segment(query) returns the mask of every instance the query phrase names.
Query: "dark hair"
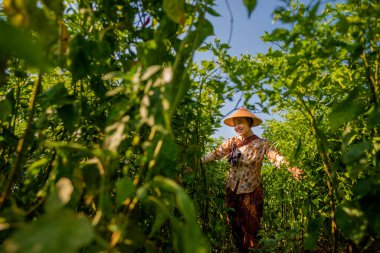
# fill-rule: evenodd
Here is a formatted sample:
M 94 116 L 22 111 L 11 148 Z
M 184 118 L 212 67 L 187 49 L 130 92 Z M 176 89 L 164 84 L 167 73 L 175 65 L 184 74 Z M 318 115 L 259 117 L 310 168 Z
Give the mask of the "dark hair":
M 246 117 L 246 118 L 248 122 L 250 127 L 252 127 L 254 123 L 254 120 L 252 118 L 248 117 Z

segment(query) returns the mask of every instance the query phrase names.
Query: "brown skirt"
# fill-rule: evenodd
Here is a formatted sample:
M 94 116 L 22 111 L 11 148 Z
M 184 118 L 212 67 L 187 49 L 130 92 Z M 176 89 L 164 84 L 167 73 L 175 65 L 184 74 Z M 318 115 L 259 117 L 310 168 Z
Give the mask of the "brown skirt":
M 226 192 L 226 204 L 228 211 L 227 223 L 231 226 L 233 234 L 237 242 L 238 247 L 240 252 L 248 252 L 248 248 L 256 248 L 258 245 L 258 232 L 260 228 L 260 222 L 263 212 L 263 188 L 261 184 L 260 186 L 250 193 L 238 194 L 227 187 Z

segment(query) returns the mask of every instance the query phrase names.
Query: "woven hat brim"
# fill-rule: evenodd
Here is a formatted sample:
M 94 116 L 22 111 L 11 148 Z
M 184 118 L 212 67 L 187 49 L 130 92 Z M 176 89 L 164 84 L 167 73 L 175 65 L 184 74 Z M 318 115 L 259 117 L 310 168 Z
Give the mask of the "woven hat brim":
M 223 122 L 227 125 L 233 127 L 234 125 L 233 119 L 242 117 L 251 118 L 253 119 L 253 123 L 252 127 L 260 125 L 262 122 L 262 120 L 258 117 L 246 109 L 239 109 L 236 111 L 230 116 L 226 118 Z

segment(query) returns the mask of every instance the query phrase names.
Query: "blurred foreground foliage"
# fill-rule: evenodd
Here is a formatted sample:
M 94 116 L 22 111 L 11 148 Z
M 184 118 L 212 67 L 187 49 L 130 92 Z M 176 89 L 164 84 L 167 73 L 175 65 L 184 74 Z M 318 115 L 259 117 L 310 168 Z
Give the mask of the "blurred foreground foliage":
M 305 176 L 301 182 L 294 181 L 286 170 L 277 170 L 268 164 L 263 167 L 266 206 L 261 234 L 262 252 L 329 252 L 350 251 L 371 252 L 378 250 L 380 227 L 379 185 L 380 131 L 379 37 L 380 29 L 379 2 L 352 0 L 337 4 L 314 2 L 309 5 L 288 1 L 274 11 L 274 19 L 286 25 L 262 36 L 263 40 L 274 44 L 265 54 L 232 56 L 228 53 L 229 46 L 217 40 L 204 44 L 205 39 L 213 34 L 213 27 L 206 17 L 210 15 L 217 16 L 213 0 L 189 1 L 166 0 L 160 1 L 133 0 L 129 1 L 23 0 L 3 0 L 0 24 L 0 232 L 1 251 L 9 252 L 234 252 L 231 234 L 225 222 L 224 184 L 228 166 L 224 161 L 205 166 L 199 163 L 199 156 L 217 146 L 222 140 L 212 138 L 222 116 L 219 111 L 225 102 L 240 93 L 245 105 L 256 112 L 276 111 L 284 120 L 266 122 L 264 136 L 276 143 L 278 149 L 295 165 L 303 169 Z M 211 52 L 215 58 L 193 64 L 195 50 Z M 245 4 L 250 16 L 257 2 L 246 0 Z

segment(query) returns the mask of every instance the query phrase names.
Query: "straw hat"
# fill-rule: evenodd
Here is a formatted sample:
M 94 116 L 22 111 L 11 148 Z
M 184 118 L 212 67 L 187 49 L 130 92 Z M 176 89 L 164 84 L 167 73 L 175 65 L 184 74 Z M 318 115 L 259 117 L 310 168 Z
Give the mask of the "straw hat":
M 256 126 L 262 123 L 262 120 L 252 113 L 247 109 L 245 107 L 241 107 L 233 112 L 229 117 L 227 117 L 224 121 L 225 124 L 232 127 L 234 126 L 233 119 L 233 118 L 242 117 L 251 118 L 253 119 L 253 123 L 252 127 Z

